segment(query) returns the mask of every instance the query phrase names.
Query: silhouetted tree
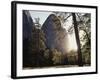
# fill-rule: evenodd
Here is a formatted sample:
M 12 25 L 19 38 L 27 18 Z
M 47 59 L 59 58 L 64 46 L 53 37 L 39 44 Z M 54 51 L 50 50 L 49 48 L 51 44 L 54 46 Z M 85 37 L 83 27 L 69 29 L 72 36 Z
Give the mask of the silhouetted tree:
M 78 64 L 79 66 L 83 66 L 82 57 L 81 49 L 80 45 L 80 41 L 79 36 L 78 27 L 76 19 L 76 17 L 75 13 L 72 13 L 73 19 L 74 29 L 75 31 L 76 41 L 78 48 Z

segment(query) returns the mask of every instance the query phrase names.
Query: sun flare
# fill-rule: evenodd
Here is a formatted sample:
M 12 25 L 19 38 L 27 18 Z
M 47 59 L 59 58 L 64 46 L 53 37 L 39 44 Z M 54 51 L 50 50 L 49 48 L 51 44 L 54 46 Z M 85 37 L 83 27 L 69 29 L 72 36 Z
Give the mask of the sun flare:
M 74 32 L 73 34 L 69 35 L 71 34 L 68 34 L 68 45 L 67 43 L 68 47 L 68 52 L 74 50 L 72 51 L 77 51 L 77 46 L 75 37 Z

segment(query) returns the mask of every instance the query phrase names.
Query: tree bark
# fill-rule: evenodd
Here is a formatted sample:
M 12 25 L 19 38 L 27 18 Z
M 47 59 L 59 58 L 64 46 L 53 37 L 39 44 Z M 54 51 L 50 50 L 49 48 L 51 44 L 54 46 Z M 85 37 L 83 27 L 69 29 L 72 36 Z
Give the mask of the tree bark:
M 80 41 L 79 36 L 78 27 L 76 19 L 76 17 L 75 13 L 72 13 L 73 21 L 75 33 L 77 46 L 78 48 L 77 53 L 78 51 L 78 64 L 79 66 L 83 66 L 82 57 L 81 49 L 80 45 Z

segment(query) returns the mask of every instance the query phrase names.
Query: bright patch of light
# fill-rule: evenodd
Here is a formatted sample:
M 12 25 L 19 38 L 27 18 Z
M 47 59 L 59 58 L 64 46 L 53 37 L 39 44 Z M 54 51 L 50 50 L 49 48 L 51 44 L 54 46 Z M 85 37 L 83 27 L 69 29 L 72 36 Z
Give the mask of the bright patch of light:
M 77 51 L 77 47 L 76 40 L 74 32 L 73 34 L 69 34 L 67 35 L 68 37 L 68 45 L 67 43 L 68 47 L 68 52 L 73 51 Z
M 77 46 L 76 41 L 75 32 L 71 33 L 73 34 L 67 34 L 67 41 L 66 39 L 67 43 L 66 41 L 67 49 L 68 52 L 73 51 L 77 51 Z M 71 27 L 73 22 L 71 21 L 73 21 L 72 18 L 73 17 L 69 17 L 65 23 L 63 27 L 67 30 L 66 31 Z

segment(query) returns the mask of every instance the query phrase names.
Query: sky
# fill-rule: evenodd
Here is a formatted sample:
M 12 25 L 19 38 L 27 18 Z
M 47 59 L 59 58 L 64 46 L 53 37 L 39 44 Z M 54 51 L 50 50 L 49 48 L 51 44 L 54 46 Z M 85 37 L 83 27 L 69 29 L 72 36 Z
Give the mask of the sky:
M 38 18 L 39 16 L 40 20 L 40 24 L 43 25 L 43 24 L 47 18 L 52 12 L 48 12 L 36 11 L 29 11 L 33 20 L 34 23 L 35 21 L 34 17 L 35 18 Z

